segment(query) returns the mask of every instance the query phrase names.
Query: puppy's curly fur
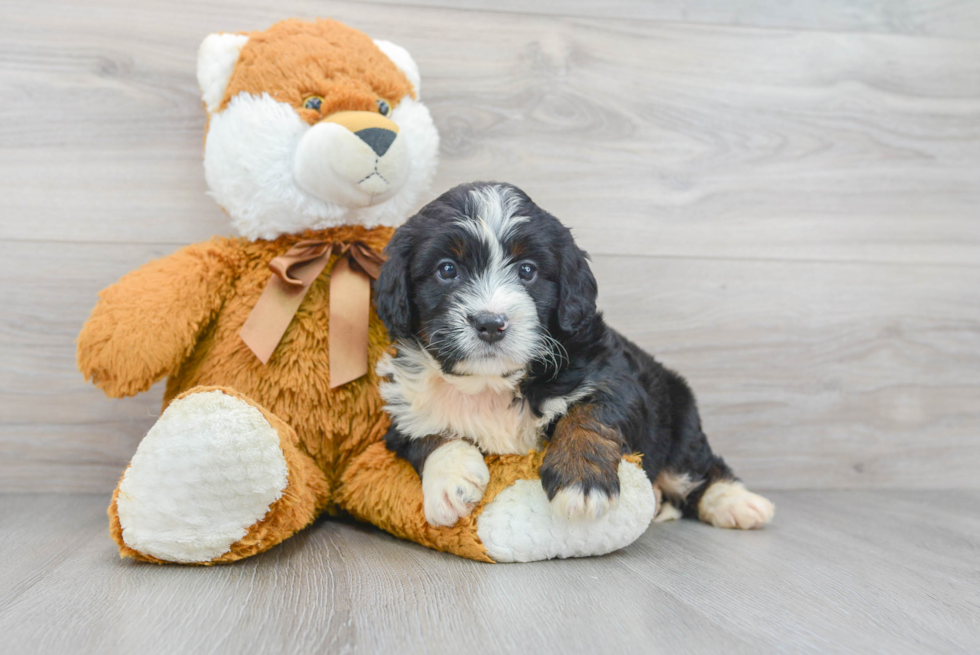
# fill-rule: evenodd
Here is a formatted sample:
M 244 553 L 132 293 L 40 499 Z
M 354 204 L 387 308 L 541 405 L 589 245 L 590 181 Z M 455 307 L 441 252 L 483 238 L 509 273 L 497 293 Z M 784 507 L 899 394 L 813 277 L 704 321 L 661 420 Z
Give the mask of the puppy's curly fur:
M 724 527 L 759 528 L 773 517 L 772 503 L 744 489 L 725 462 L 713 453 L 703 432 L 693 393 L 681 376 L 670 370 L 606 324 L 596 307 L 597 287 L 586 253 L 575 244 L 570 231 L 514 185 L 474 182 L 450 190 L 424 208 L 394 233 L 376 290 L 377 311 L 397 343 L 397 354 L 378 365 L 386 380 L 381 390 L 393 422 L 386 438 L 389 448 L 412 463 L 425 482 L 427 458 L 454 440 L 465 439 L 485 453 L 521 453 L 551 440 L 541 471 L 541 480 L 556 510 L 570 518 L 602 516 L 618 497 L 617 465 L 623 453 L 641 452 L 644 470 L 663 495 L 665 508 Z

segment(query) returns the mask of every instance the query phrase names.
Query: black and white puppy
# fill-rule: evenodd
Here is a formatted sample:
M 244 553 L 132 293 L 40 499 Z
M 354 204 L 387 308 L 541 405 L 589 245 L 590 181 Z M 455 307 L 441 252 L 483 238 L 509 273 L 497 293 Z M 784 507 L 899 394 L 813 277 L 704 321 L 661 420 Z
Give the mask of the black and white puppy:
M 548 440 L 550 444 L 539 475 L 554 509 L 568 518 L 603 516 L 619 495 L 618 464 L 625 453 L 642 452 L 642 466 L 663 498 L 658 519 L 694 516 L 719 527 L 757 529 L 771 520 L 775 508 L 768 500 L 745 489 L 722 459 L 713 454 L 702 430 L 694 396 L 683 379 L 606 325 L 596 306 L 597 286 L 585 254 L 574 242 L 570 231 L 515 186 L 495 183 L 473 183 L 455 187 L 425 207 L 394 233 L 375 291 L 377 311 L 395 341 L 398 353 L 379 362 L 381 392 L 393 422 L 386 438 L 388 448 L 407 460 L 421 474 L 426 518 L 433 525 L 452 525 L 481 499 L 490 478 L 483 454 L 525 454 Z

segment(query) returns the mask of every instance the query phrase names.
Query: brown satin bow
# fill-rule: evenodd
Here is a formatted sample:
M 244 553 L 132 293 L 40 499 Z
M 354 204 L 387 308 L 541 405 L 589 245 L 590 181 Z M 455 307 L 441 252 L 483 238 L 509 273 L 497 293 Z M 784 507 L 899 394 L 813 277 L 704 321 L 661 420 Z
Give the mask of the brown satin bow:
M 330 282 L 329 345 L 330 389 L 367 374 L 368 327 L 370 307 L 370 278 L 377 279 L 384 257 L 362 242 L 333 242 L 309 240 L 298 242 L 284 254 L 268 263 L 273 274 L 254 308 L 240 331 L 240 337 L 264 364 L 268 362 L 307 293 L 335 251 L 341 255 L 333 266 Z

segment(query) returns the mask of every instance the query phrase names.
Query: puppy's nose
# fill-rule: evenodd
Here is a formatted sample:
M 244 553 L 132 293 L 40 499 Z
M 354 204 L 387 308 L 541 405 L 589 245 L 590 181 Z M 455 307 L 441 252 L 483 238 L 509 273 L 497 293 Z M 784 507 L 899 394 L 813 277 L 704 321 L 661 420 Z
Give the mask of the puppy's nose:
M 480 339 L 485 342 L 491 344 L 500 340 L 504 337 L 508 324 L 505 316 L 499 314 L 481 313 L 471 317 L 470 321 L 476 330 Z
M 376 153 L 378 157 L 382 157 L 387 151 L 397 136 L 395 132 L 387 129 L 374 127 L 365 129 L 355 132 L 355 134 L 370 147 Z

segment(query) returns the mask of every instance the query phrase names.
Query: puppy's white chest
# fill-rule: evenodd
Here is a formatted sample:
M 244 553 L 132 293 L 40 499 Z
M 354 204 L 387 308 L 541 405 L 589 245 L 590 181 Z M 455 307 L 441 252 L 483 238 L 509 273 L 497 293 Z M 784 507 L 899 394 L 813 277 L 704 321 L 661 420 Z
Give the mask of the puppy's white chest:
M 398 429 L 407 436 L 419 438 L 435 434 L 466 438 L 487 454 L 524 454 L 539 446 L 547 420 L 541 417 L 535 417 L 524 402 L 516 398 L 514 389 L 505 384 L 465 378 L 451 381 L 444 377 L 438 369 L 431 367 L 408 369 L 395 366 L 390 361 L 379 363 L 379 373 L 389 375 L 392 380 L 381 385 L 381 394 Z
M 512 391 L 497 391 L 488 389 L 475 394 L 463 393 L 445 380 L 446 389 L 434 389 L 434 395 L 445 402 L 441 407 L 437 402 L 431 406 L 440 421 L 444 422 L 449 432 L 473 441 L 486 454 L 523 454 L 538 447 L 543 427 L 534 418 L 524 402 L 517 398 Z

